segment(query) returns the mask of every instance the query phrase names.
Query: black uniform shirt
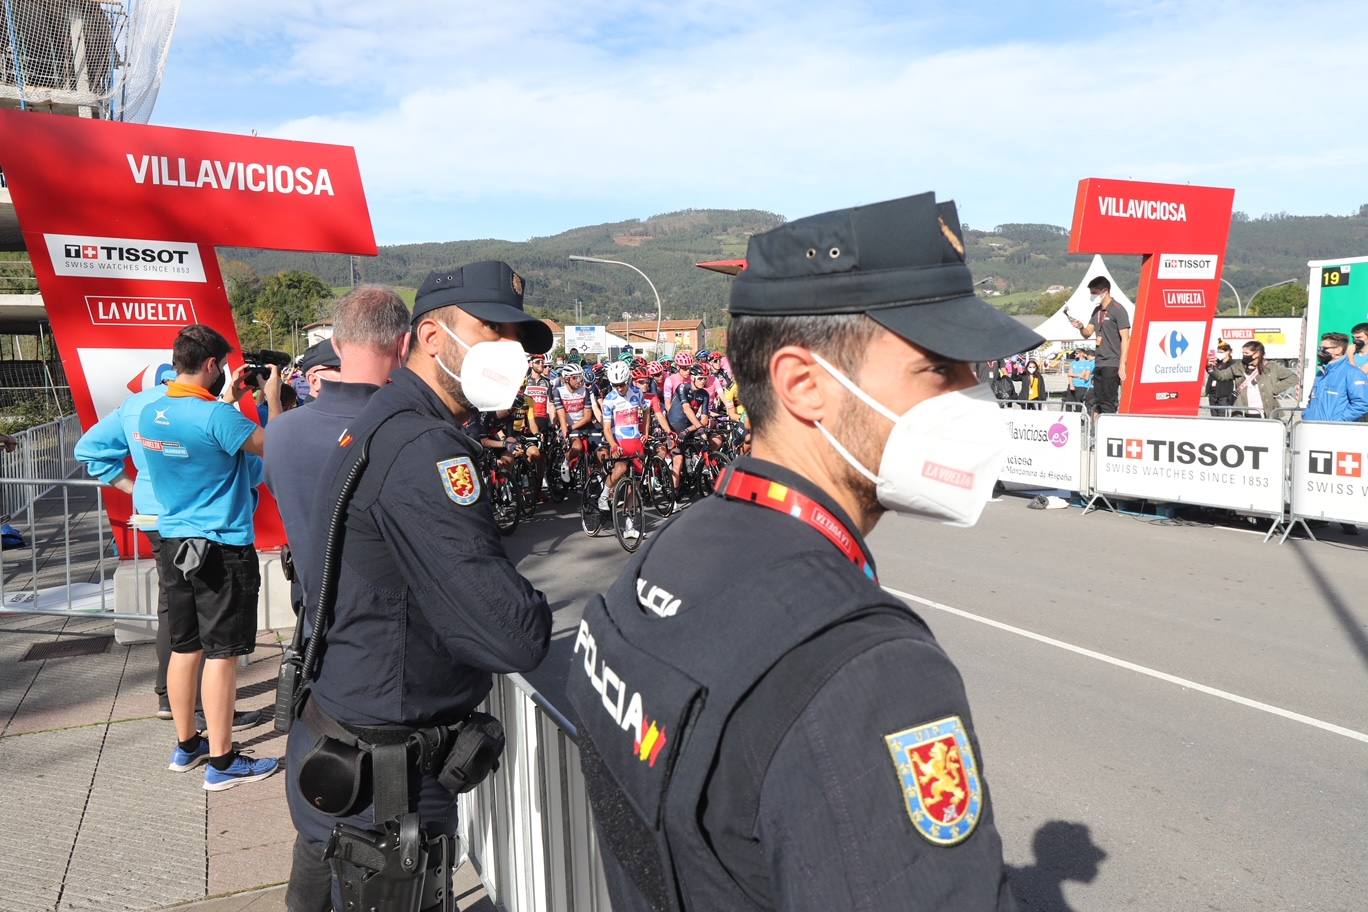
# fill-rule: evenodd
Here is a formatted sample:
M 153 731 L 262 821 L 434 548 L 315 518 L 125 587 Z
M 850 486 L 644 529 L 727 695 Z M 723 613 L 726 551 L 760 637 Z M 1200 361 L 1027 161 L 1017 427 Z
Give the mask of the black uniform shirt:
M 702 826 L 722 863 L 760 907 L 819 912 L 834 910 L 1010 910 L 1016 908 L 1004 874 L 1001 841 L 994 824 L 982 759 L 961 677 L 922 620 L 871 580 L 862 589 L 868 596 L 849 610 L 887 605 L 906 612 L 906 622 L 885 616 L 846 621 L 877 633 L 873 644 L 832 670 L 785 733 L 766 770 L 737 770 L 756 761 L 752 746 L 766 723 L 741 723 L 742 718 L 770 720 L 774 714 L 759 707 L 777 697 L 772 684 L 802 649 L 810 652 L 804 663 L 817 668 L 831 633 L 820 634 L 782 660 L 740 705 L 724 730 L 702 811 Z M 794 557 L 810 551 L 823 556 L 800 564 L 813 572 L 802 588 L 817 605 L 838 589 L 824 583 L 832 571 L 864 575 L 818 532 L 788 515 L 748 503 L 708 497 L 666 528 L 641 571 L 645 593 L 655 585 L 679 600 L 673 610 L 686 613 L 692 605 L 724 603 L 744 612 L 777 587 L 776 573 L 794 574 Z M 785 485 L 817 501 L 864 544 L 851 521 L 831 498 L 802 476 L 771 463 L 745 457 L 736 466 Z M 927 806 L 944 816 L 949 800 L 958 798 L 949 826 L 926 818 Z M 752 774 L 761 783 L 758 800 L 743 785 Z M 916 791 L 931 799 L 923 806 Z
M 417 724 L 452 721 L 479 703 L 491 688 L 490 672 L 527 671 L 539 665 L 549 646 L 550 611 L 545 597 L 520 575 L 504 551 L 479 471 L 480 445 L 457 428 L 452 415 L 434 391 L 414 373 L 403 368 L 367 404 L 321 474 L 318 503 L 330 515 L 357 447 L 372 433 L 368 465 L 348 509 L 334 617 L 313 694 L 330 716 L 354 725 Z M 317 553 L 320 567 L 326 531 L 319 523 Z

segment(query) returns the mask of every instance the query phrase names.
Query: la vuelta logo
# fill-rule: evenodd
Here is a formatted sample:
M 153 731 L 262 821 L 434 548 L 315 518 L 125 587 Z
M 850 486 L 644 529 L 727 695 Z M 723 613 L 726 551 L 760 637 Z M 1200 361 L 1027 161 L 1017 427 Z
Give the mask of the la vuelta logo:
M 593 688 L 600 694 L 603 707 L 619 728 L 634 735 L 633 753 L 638 760 L 654 767 L 668 740 L 665 727 L 645 716 L 641 692 L 632 691 L 624 680 L 604 661 L 600 662 L 597 653 L 597 644 L 586 621 L 581 619 L 572 655 L 578 655 L 583 648 L 584 654 L 583 670 Z

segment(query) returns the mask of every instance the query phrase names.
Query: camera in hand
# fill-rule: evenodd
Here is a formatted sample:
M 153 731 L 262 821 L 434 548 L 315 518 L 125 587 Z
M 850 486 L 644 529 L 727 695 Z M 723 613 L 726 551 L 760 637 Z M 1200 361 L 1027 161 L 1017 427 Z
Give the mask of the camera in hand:
M 275 365 L 282 373 L 291 362 L 291 357 L 286 353 L 267 349 L 251 351 L 243 350 L 243 356 L 245 364 L 240 376 L 242 385 L 253 388 L 258 388 L 265 379 L 270 376 L 270 365 Z

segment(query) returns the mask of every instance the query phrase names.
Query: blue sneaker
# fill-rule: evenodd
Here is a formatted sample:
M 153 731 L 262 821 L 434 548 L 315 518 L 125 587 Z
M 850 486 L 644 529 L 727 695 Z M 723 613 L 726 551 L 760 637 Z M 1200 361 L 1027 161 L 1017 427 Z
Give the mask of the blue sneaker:
M 279 760 L 271 758 L 254 759 L 246 752 L 239 752 L 233 763 L 225 770 L 220 771 L 211 765 L 206 767 L 203 789 L 210 791 L 224 790 L 243 783 L 261 780 L 273 775 L 279 768 Z
M 173 753 L 168 769 L 177 772 L 186 772 L 195 768 L 209 760 L 209 743 L 207 738 L 201 737 L 198 747 L 193 751 L 186 751 L 180 748 L 178 744 Z

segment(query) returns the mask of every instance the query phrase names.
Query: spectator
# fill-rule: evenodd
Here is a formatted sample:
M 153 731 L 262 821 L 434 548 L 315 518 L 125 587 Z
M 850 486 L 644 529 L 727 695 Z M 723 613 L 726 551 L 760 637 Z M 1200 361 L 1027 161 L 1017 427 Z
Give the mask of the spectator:
M 1353 352 L 1347 357 L 1352 365 L 1368 372 L 1368 323 L 1359 323 L 1352 328 L 1351 332 L 1352 338 Z
M 1090 352 L 1085 349 L 1078 349 L 1073 352 L 1073 360 L 1069 367 L 1069 385 L 1073 394 L 1070 400 L 1086 407 L 1090 405 L 1093 382 L 1093 364 L 1090 357 Z
M 1207 365 L 1206 390 L 1210 406 L 1219 408 L 1218 414 L 1229 414 L 1229 408 L 1235 404 L 1235 383 L 1233 375 L 1224 379 L 1218 378 L 1216 372 L 1218 368 L 1229 367 L 1233 357 L 1231 345 L 1223 340 L 1219 340 L 1215 356 Z
M 1130 341 L 1131 327 L 1126 310 L 1112 299 L 1110 281 L 1103 276 L 1096 276 L 1088 285 L 1094 309 L 1086 325 L 1074 318 L 1070 321 L 1084 339 L 1097 337 L 1093 383 L 1094 415 L 1117 413 L 1120 389 L 1126 378 L 1125 367 Z
M 1017 398 L 1021 401 L 1034 404 L 1025 407 L 1039 408 L 1041 403 L 1048 399 L 1048 395 L 1043 374 L 1038 363 L 1034 358 L 1027 362 L 1021 383 Z
M 280 389 L 279 411 L 282 414 L 296 408 L 300 403 L 296 392 L 292 386 L 282 383 Z M 265 398 L 264 392 L 259 385 L 254 394 L 257 399 L 258 420 L 262 427 L 266 427 L 269 421 L 270 413 L 270 407 Z
M 309 348 L 300 356 L 300 371 L 305 377 L 310 398 L 316 398 L 320 393 L 324 381 L 337 381 L 340 377 L 340 359 L 335 349 L 334 341 L 330 338 L 322 340 Z M 379 286 L 369 286 L 373 289 Z
M 270 776 L 279 768 L 276 759 L 254 759 L 237 751 L 231 737 L 238 657 L 254 652 L 260 573 L 254 543 L 254 519 L 265 431 L 234 407 L 247 390 L 236 371 L 230 378 L 226 361 L 232 346 L 214 329 L 197 323 L 180 331 L 173 347 L 173 366 L 178 376 L 168 384 L 166 398 L 141 411 L 138 429 L 154 494 L 161 505 L 159 571 L 167 596 L 171 654 L 167 678 L 168 693 L 178 740 L 169 768 L 186 772 L 208 761 L 203 788 L 213 792 Z M 273 364 L 263 385 L 273 418 L 279 415 L 280 372 Z M 207 723 L 207 740 L 195 726 L 194 698 L 203 663 L 202 699 Z M 216 398 L 227 382 L 223 402 Z
M 157 527 L 157 521 L 162 509 L 154 493 L 147 468 L 147 453 L 141 446 L 131 447 L 129 441 L 137 440 L 140 417 L 144 408 L 165 398 L 167 384 L 177 376 L 174 367 L 168 364 L 157 370 L 155 386 L 130 396 L 82 435 L 75 445 L 74 457 L 84 465 L 91 476 L 131 496 L 134 515 L 131 524 L 148 539 L 154 561 L 158 560 L 161 539 Z M 153 689 L 158 697 L 157 718 L 165 720 L 173 719 L 167 692 L 167 672 L 170 656 L 170 622 L 168 617 L 166 592 L 159 575 L 156 635 L 157 669 Z M 263 720 L 260 711 L 235 712 L 232 725 L 234 731 L 258 725 Z M 126 460 L 131 457 L 137 478 L 131 480 L 125 470 Z M 201 723 L 200 713 L 196 714 L 196 725 Z
M 1282 365 L 1266 361 L 1263 343 L 1256 341 L 1244 342 L 1242 360 L 1221 366 L 1216 366 L 1212 372 L 1219 380 L 1234 379 L 1237 396 L 1235 404 L 1249 417 L 1262 417 L 1271 413 L 1278 405 L 1277 394 L 1296 386 L 1298 379 L 1295 373 Z
M 1350 341 L 1346 334 L 1333 332 L 1324 334 L 1321 339 L 1320 357 L 1324 370 L 1315 382 L 1303 419 L 1307 421 L 1334 422 L 1355 422 L 1368 414 L 1368 374 L 1356 368 L 1348 356 Z

